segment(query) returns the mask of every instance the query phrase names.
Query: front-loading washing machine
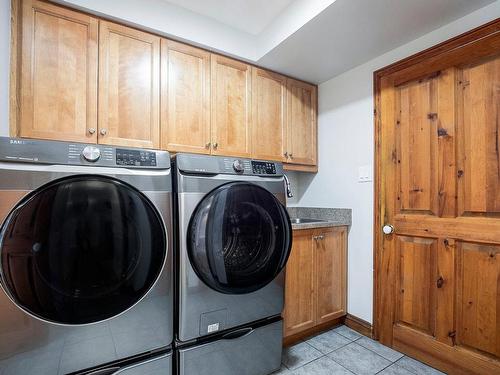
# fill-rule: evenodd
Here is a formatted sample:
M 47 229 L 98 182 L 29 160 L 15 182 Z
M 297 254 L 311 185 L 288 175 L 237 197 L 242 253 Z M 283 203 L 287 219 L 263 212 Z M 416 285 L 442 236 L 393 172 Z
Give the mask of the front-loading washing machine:
M 284 303 L 284 268 L 291 250 L 292 232 L 290 220 L 286 210 L 285 184 L 282 163 L 275 162 L 225 157 L 184 154 L 177 154 L 174 159 L 174 184 L 178 226 L 177 326 L 178 366 L 180 374 L 267 374 L 279 368 L 281 360 L 282 326 L 281 315 Z
M 4 375 L 47 375 L 76 373 L 137 375 L 168 374 L 172 373 L 173 310 L 172 213 L 172 188 L 170 158 L 168 152 L 75 143 L 9 138 L 0 138 L 0 371 Z

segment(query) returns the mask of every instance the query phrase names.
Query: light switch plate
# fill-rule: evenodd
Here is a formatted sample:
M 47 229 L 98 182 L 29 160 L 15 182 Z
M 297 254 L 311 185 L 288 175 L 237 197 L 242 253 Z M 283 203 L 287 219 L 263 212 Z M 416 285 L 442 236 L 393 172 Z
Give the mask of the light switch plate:
M 358 167 L 358 182 L 360 183 L 369 182 L 373 180 L 372 174 L 372 170 L 370 165 L 366 165 Z

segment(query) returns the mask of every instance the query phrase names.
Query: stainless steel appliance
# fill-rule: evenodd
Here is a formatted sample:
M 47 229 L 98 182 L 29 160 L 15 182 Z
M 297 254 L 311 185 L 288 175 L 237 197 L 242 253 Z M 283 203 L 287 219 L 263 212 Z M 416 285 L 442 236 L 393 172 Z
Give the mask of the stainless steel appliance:
M 279 368 L 281 357 L 282 324 L 280 316 L 284 301 L 284 268 L 290 252 L 292 234 L 290 221 L 285 206 L 285 189 L 283 171 L 281 163 L 223 157 L 178 154 L 174 160 L 176 200 L 178 215 L 178 346 L 178 365 L 180 374 L 267 374 Z
M 173 333 L 172 186 L 169 154 L 165 152 L 75 143 L 6 138 L 0 139 L 0 374 L 7 375 L 89 373 L 102 375 L 113 374 L 135 375 L 171 374 Z

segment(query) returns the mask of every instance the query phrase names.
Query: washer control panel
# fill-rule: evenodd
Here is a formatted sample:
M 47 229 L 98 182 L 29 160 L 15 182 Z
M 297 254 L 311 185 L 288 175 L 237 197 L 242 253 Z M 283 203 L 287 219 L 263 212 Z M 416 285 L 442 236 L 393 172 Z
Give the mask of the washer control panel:
M 116 148 L 116 165 L 140 166 L 152 167 L 156 166 L 156 152 L 150 151 L 140 150 L 124 149 L 120 149 Z
M 275 163 L 271 162 L 256 161 L 252 161 L 252 172 L 255 174 L 276 175 L 276 167 Z

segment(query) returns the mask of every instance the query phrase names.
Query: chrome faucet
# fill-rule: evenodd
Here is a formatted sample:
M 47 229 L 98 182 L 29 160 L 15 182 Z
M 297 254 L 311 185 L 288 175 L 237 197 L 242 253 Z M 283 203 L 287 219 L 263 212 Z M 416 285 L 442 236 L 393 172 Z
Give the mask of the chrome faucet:
M 285 184 L 286 192 L 288 198 L 292 198 L 293 196 L 289 179 L 285 173 L 284 176 L 284 180 Z

